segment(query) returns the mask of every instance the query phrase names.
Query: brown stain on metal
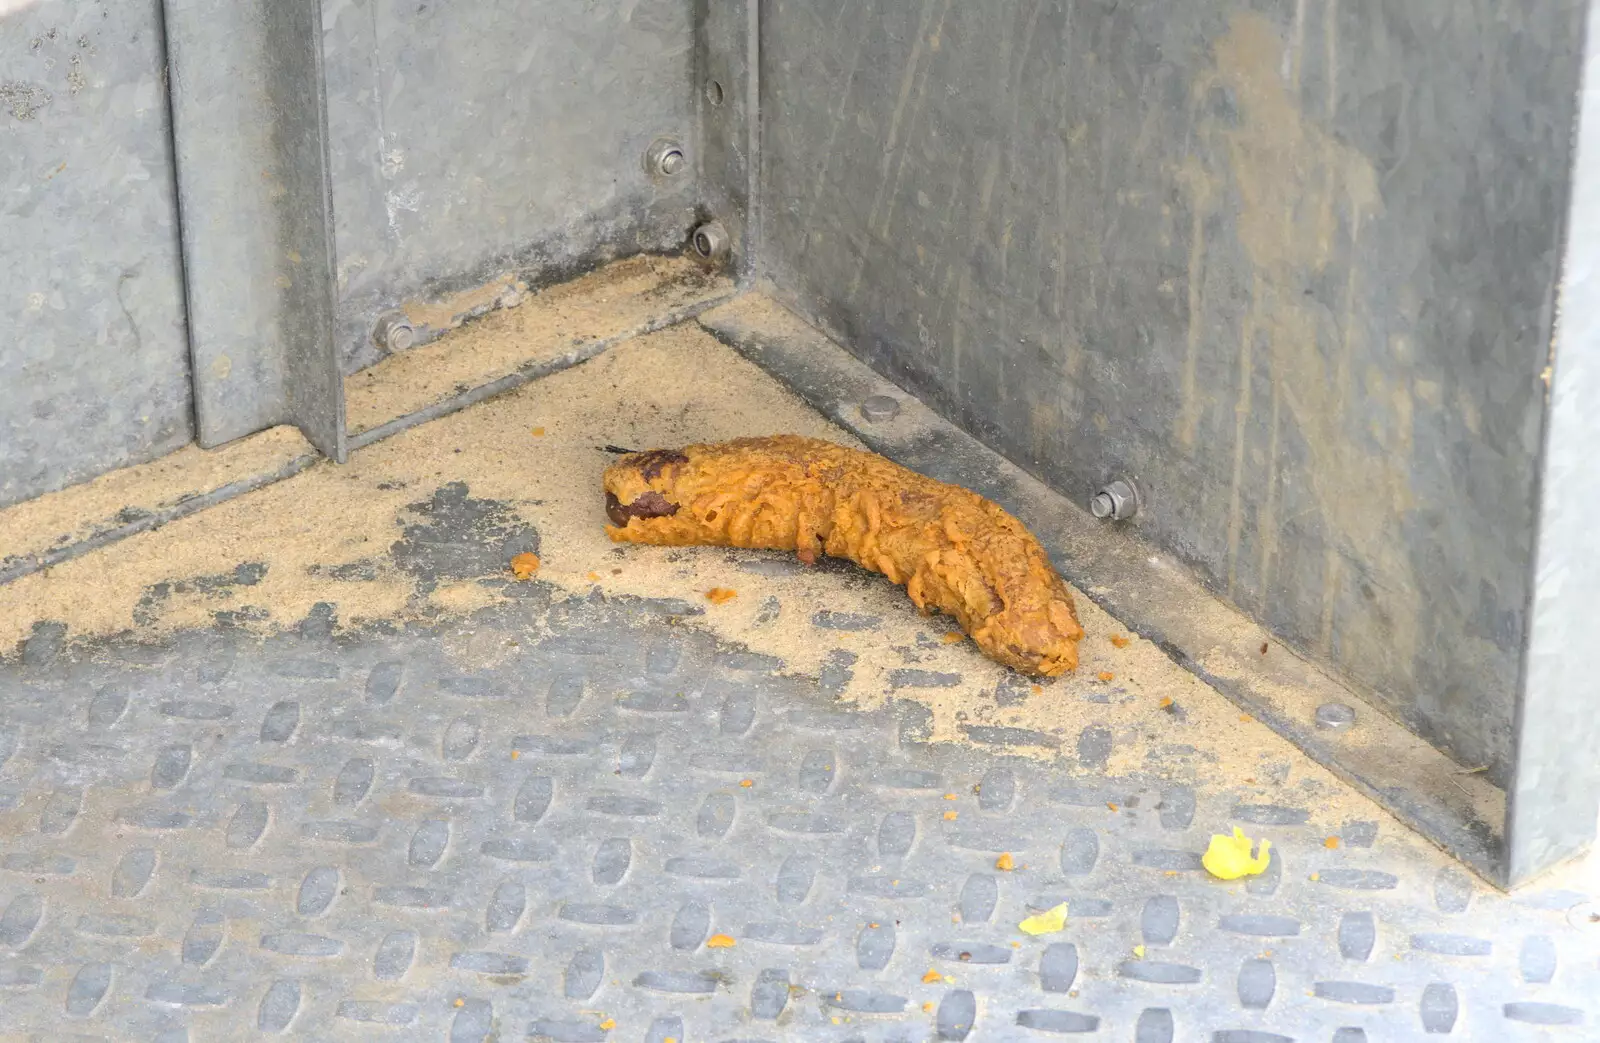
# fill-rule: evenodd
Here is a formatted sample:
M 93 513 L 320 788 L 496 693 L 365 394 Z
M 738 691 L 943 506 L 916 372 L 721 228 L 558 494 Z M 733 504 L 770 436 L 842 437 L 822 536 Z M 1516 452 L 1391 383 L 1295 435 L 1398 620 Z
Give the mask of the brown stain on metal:
M 1414 503 L 1410 478 L 1413 407 L 1409 380 L 1374 366 L 1353 373 L 1354 359 L 1369 355 L 1358 250 L 1363 224 L 1381 215 L 1383 205 L 1376 172 L 1369 157 L 1334 137 L 1302 109 L 1293 79 L 1301 58 L 1262 14 L 1240 13 L 1214 45 L 1214 65 L 1193 84 L 1197 140 L 1211 146 L 1187 158 L 1176 174 L 1191 204 L 1190 341 L 1177 434 L 1184 445 L 1195 446 L 1203 403 L 1192 371 L 1204 309 L 1204 261 L 1212 248 L 1203 242 L 1204 217 L 1222 207 L 1234 214 L 1233 227 L 1251 271 L 1249 304 L 1238 343 L 1232 480 L 1227 510 L 1229 594 L 1265 614 L 1270 605 L 1287 487 L 1281 469 L 1290 439 L 1304 451 L 1304 483 L 1322 523 L 1325 554 L 1321 651 L 1331 655 L 1337 629 L 1340 649 L 1368 660 L 1362 674 L 1410 673 L 1421 601 L 1399 527 Z M 1361 587 L 1375 603 L 1370 611 L 1337 615 L 1349 566 L 1359 568 Z M 1344 268 L 1337 317 L 1305 291 L 1315 279 Z M 1242 579 L 1247 501 L 1259 504 L 1252 581 Z M 1214 115 L 1204 101 L 1220 89 L 1238 111 L 1234 121 Z M 1255 373 L 1264 363 L 1269 380 L 1265 401 L 1252 394 Z M 1338 56 L 1334 26 L 1326 24 L 1328 54 Z M 1390 657 L 1387 669 L 1372 670 L 1372 656 Z M 1365 429 L 1350 406 L 1360 400 Z M 1386 346 L 1403 355 L 1404 340 Z M 1387 371 L 1404 373 L 1404 358 Z

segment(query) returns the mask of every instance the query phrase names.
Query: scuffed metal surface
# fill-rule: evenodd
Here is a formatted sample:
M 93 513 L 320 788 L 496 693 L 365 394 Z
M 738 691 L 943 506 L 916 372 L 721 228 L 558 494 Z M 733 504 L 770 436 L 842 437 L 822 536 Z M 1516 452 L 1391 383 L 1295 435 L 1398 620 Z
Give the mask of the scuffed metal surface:
M 501 0 L 456 4 L 386 0 L 325 0 L 324 16 L 339 294 L 338 341 L 347 373 L 371 364 L 383 356 L 370 337 L 374 318 L 407 299 L 438 297 L 475 287 L 511 271 L 535 285 L 567 277 L 609 258 L 682 245 L 695 221 L 695 175 L 688 171 L 666 183 L 653 182 L 641 161 L 652 140 L 663 133 L 693 140 L 691 6 L 681 0 L 561 0 L 531 5 Z
M 108 470 L 158 457 L 191 439 L 189 374 L 162 54 L 158 0 L 117 3 L 45 0 L 0 16 L 0 507 L 55 490 Z
M 1063 491 L 1084 500 L 1111 475 L 1135 476 L 1148 502 L 1134 525 L 1199 568 L 1219 592 L 1380 699 L 1463 762 L 1505 781 L 1529 586 L 1545 358 L 1564 202 L 1583 3 L 1200 3 L 1007 0 L 991 5 L 773 1 L 762 17 L 766 266 L 788 298 L 886 373 Z

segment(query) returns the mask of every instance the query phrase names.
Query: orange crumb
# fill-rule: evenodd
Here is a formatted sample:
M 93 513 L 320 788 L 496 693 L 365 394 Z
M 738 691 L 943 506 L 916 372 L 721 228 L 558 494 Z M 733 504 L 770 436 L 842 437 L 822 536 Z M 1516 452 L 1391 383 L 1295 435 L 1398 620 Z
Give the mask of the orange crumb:
M 1121 634 L 1112 634 L 1109 639 L 1112 644 L 1119 649 L 1127 647 L 1131 642 L 1130 638 Z
M 1158 707 L 1164 710 L 1169 709 L 1173 704 L 1173 700 L 1169 697 L 1164 696 L 1159 700 Z
M 748 778 L 740 780 L 740 786 L 743 788 L 752 788 L 754 784 L 753 780 Z
M 454 1000 L 454 1006 L 458 1008 L 463 1007 L 466 999 L 459 997 Z
M 1114 673 L 1107 671 L 1102 671 L 1097 675 L 1099 680 L 1103 682 L 1109 682 L 1115 679 Z
M 610 1018 L 606 1018 L 605 1020 L 601 1021 L 598 1027 L 604 1031 L 610 1031 L 616 1027 L 616 1023 L 614 1019 Z
M 878 929 L 880 926 L 880 924 L 876 922 L 871 922 L 867 925 L 872 929 Z
M 1329 849 L 1338 849 L 1340 842 L 1339 836 L 1328 836 L 1324 842 L 1324 846 Z
M 925 1002 L 922 1008 L 924 1012 L 929 1013 L 933 1012 L 935 1008 L 935 1004 L 931 1002 Z
M 1036 684 L 1031 686 L 1031 691 L 1033 695 L 1038 695 L 1042 694 L 1042 686 Z
M 1247 714 L 1240 713 L 1239 718 L 1240 722 L 1247 722 L 1251 720 L 1251 717 Z
M 1113 802 L 1107 802 L 1108 809 L 1114 812 L 1118 811 L 1119 809 L 1117 804 Z
M 520 758 L 520 750 L 516 750 L 514 749 L 511 754 L 511 759 L 516 760 Z
M 955 820 L 958 816 L 959 812 L 952 810 L 950 811 L 946 811 L 943 815 L 944 820 Z
M 732 600 L 737 597 L 737 592 L 729 588 L 714 587 L 706 592 L 705 597 L 714 604 L 722 604 Z
M 965 638 L 965 634 L 957 631 L 943 633 L 941 639 L 944 644 L 952 644 L 962 642 Z
M 592 571 L 587 574 L 587 579 L 592 582 L 598 582 L 600 579 L 599 575 L 595 572 Z
M 954 801 L 958 799 L 957 795 L 954 793 L 946 793 L 943 798 L 944 800 L 949 801 Z
M 1012 871 L 1015 867 L 1014 857 L 1009 853 L 1002 853 L 995 862 L 995 868 L 1002 871 Z
M 539 568 L 541 563 L 538 556 L 529 552 L 524 552 L 513 556 L 510 562 L 512 573 L 517 580 L 528 580 Z
M 736 942 L 734 938 L 728 935 L 719 933 L 711 936 L 706 943 L 706 948 L 730 948 L 735 946 Z
M 530 433 L 535 437 L 541 437 L 545 435 L 545 428 L 541 426 L 542 427 L 534 427 Z
M 923 983 L 931 984 L 940 982 L 943 979 L 941 973 L 935 969 L 929 969 L 922 978 Z

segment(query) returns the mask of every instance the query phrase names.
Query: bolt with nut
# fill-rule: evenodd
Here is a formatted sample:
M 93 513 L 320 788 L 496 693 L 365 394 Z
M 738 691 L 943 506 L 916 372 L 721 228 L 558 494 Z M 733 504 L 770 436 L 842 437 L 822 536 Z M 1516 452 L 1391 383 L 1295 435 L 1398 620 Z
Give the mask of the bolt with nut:
M 685 170 L 687 165 L 686 149 L 676 139 L 662 137 L 655 140 L 645 154 L 644 165 L 646 172 L 656 177 L 671 178 Z
M 695 254 L 704 262 L 713 264 L 721 261 L 727 257 L 731 250 L 731 237 L 720 221 L 713 220 L 701 225 L 694 230 L 691 237 L 691 244 Z
M 416 331 L 405 316 L 399 313 L 392 313 L 380 317 L 375 326 L 373 336 L 375 343 L 389 352 L 400 352 L 411 348 L 416 342 Z
M 1125 479 L 1115 479 L 1094 495 L 1089 504 L 1091 513 L 1095 518 L 1103 520 L 1121 521 L 1131 518 L 1137 513 L 1139 506 L 1137 491 L 1131 482 Z

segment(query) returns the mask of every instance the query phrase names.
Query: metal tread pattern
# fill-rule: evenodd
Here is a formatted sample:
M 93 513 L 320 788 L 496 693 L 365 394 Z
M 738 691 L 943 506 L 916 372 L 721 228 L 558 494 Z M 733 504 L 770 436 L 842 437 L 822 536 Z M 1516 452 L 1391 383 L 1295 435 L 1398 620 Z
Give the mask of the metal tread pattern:
M 533 583 L 522 601 L 462 623 L 380 628 L 336 639 L 315 617 L 298 632 L 264 640 L 221 628 L 160 646 L 107 646 L 80 657 L 43 627 L 17 666 L 0 668 L 0 1039 L 193 1041 L 282 1037 L 313 1040 L 844 1041 L 1111 1039 L 1142 1043 L 1596 1038 L 1596 941 L 1580 894 L 1537 890 L 1511 899 L 1486 890 L 1384 822 L 1348 823 L 1335 850 L 1305 825 L 1308 808 L 1235 804 L 1224 786 L 1108 776 L 1015 755 L 1005 735 L 973 734 L 993 750 L 926 743 L 926 711 L 903 701 L 866 713 L 835 706 L 818 681 L 784 675 L 777 660 L 718 645 L 684 621 L 694 606 L 593 596 L 558 600 Z M 1275 840 L 1272 869 L 1249 882 L 1219 883 L 1198 868 L 1208 835 L 1238 821 Z M 1028 939 L 1018 920 L 1064 900 L 1071 912 L 1064 932 Z M 459 649 L 469 639 L 482 661 L 465 667 Z

